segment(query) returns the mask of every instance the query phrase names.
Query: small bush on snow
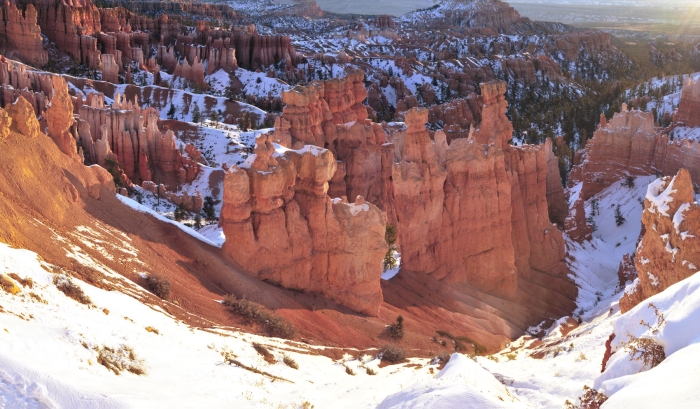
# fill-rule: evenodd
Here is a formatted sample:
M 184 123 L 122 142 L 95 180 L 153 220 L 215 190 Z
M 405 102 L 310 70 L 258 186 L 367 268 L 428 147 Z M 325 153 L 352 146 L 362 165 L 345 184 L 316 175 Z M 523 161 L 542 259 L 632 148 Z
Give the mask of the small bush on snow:
M 575 405 L 571 402 L 567 400 L 564 405 L 564 409 L 600 409 L 603 403 L 607 402 L 608 397 L 604 394 L 585 385 L 583 388 L 584 392 L 579 398 L 580 405 Z
M 98 362 L 106 368 L 118 375 L 123 371 L 127 371 L 137 375 L 141 375 L 145 374 L 145 370 L 143 366 L 143 361 L 138 358 L 135 353 L 130 347 L 123 345 L 116 349 L 105 346 L 95 349 L 98 354 Z
M 289 367 L 295 369 L 299 369 L 299 366 L 295 360 L 290 357 L 286 355 L 284 355 L 283 359 L 283 363 Z
M 621 345 L 630 354 L 630 361 L 640 361 L 644 364 L 640 370 L 651 369 L 657 366 L 666 359 L 664 347 L 651 338 L 638 338 L 628 333 L 629 340 Z M 665 316 L 652 302 L 647 305 L 654 310 L 657 322 L 652 325 L 641 319 L 640 325 L 647 327 L 653 335 L 658 334 L 662 326 L 666 324 Z
M 92 301 L 82 290 L 79 286 L 72 281 L 69 277 L 63 275 L 59 275 L 54 277 L 54 283 L 58 290 L 62 292 L 68 297 L 82 304 L 87 305 L 92 305 Z
M 387 360 L 389 362 L 396 363 L 404 360 L 406 356 L 405 350 L 404 350 L 396 345 L 392 344 L 388 344 L 381 347 L 380 352 L 383 360 Z

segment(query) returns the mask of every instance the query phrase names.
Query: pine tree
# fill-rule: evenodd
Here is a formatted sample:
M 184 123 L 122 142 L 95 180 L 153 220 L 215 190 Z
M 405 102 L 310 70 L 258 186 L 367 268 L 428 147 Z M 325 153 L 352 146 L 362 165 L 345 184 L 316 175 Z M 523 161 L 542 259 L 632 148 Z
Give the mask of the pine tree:
M 174 213 L 174 217 L 177 222 L 182 221 L 187 215 L 186 209 L 184 205 L 185 204 L 180 204 L 176 209 Z
M 174 119 L 176 112 L 176 110 L 172 102 L 167 113 L 167 118 L 170 119 Z
M 615 212 L 615 218 L 616 224 L 618 227 L 625 223 L 626 219 L 623 216 L 620 209 L 621 205 L 619 203 L 616 207 Z
M 195 105 L 192 114 L 192 121 L 195 123 L 199 123 L 201 120 L 201 113 L 198 105 Z

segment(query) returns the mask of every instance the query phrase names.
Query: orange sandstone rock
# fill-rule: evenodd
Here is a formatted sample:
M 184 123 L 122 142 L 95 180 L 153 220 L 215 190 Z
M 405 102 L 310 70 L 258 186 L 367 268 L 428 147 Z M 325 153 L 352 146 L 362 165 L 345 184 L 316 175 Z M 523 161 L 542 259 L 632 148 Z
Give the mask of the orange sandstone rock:
M 620 301 L 620 310 L 625 313 L 644 300 L 663 291 L 672 285 L 696 273 L 700 264 L 700 204 L 695 202 L 694 191 L 690 173 L 685 169 L 681 169 L 676 175 L 661 178 L 649 185 L 644 204 L 642 219 L 646 232 L 637 248 L 634 262 L 638 275 L 633 285 L 628 288 Z
M 327 194 L 328 184 L 336 169 L 336 160 L 330 151 L 314 147 L 277 154 L 268 136 L 263 134 L 257 141 L 254 159 L 243 168 L 231 167 L 224 180 L 224 204 L 222 208 L 220 223 L 227 237 L 223 251 L 245 269 L 262 279 L 290 288 L 321 293 L 326 297 L 353 310 L 370 315 L 377 315 L 382 299 L 380 284 L 383 257 L 387 249 L 384 239 L 386 215 L 375 206 L 359 198 L 354 205 L 331 200 Z

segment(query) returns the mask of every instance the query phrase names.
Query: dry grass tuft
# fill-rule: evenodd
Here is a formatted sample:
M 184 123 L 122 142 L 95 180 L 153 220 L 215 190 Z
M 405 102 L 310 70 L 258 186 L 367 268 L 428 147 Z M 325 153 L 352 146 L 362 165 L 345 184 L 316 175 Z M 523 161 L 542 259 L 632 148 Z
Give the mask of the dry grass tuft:
M 21 291 L 20 289 L 14 281 L 13 279 L 8 276 L 3 274 L 0 274 L 0 287 L 6 292 L 13 295 L 17 294 Z
M 143 361 L 137 357 L 132 348 L 123 345 L 116 349 L 105 346 L 99 348 L 95 348 L 98 354 L 98 362 L 109 370 L 118 375 L 125 371 L 138 375 L 143 375 L 146 373 L 143 365 Z
M 290 357 L 286 355 L 284 355 L 283 359 L 283 363 L 289 367 L 299 370 L 299 366 L 295 360 Z
M 91 299 L 84 293 L 80 287 L 72 281 L 69 277 L 62 275 L 56 275 L 53 280 L 56 287 L 68 297 L 82 304 L 91 306 L 93 305 Z
M 255 341 L 252 345 L 253 347 L 259 355 L 261 355 L 268 364 L 275 364 L 278 362 L 277 361 L 273 354 L 264 346 L 256 342 Z

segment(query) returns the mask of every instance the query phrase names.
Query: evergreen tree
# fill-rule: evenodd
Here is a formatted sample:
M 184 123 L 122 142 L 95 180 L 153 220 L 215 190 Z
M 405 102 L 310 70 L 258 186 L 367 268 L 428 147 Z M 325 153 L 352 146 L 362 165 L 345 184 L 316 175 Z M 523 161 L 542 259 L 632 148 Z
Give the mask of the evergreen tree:
M 625 223 L 626 219 L 623 216 L 621 212 L 621 206 L 619 203 L 616 207 L 615 212 L 615 218 L 616 224 L 618 227 Z
M 167 113 L 167 118 L 170 119 L 174 119 L 176 112 L 176 110 L 172 102 Z
M 194 108 L 192 112 L 192 121 L 195 123 L 200 123 L 201 121 L 201 113 L 198 105 L 195 104 Z

